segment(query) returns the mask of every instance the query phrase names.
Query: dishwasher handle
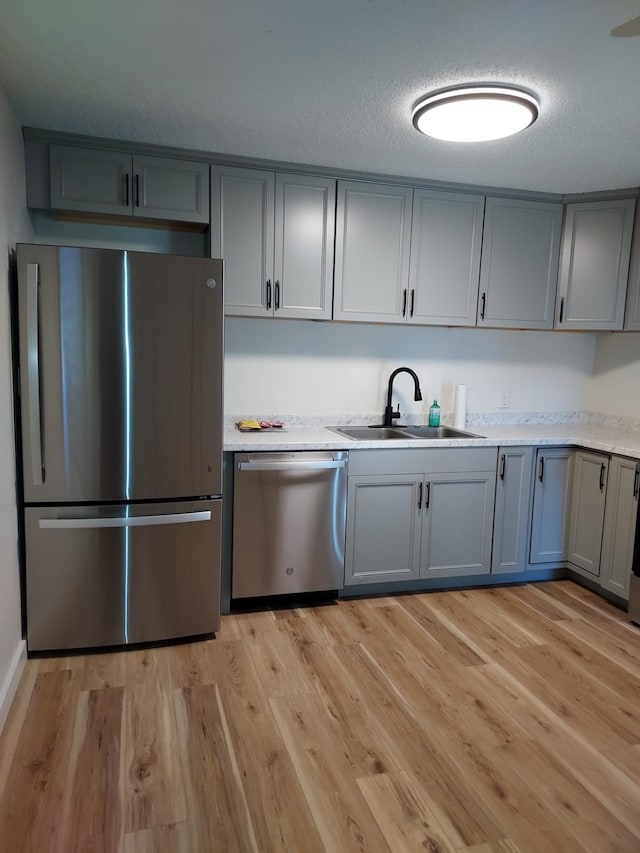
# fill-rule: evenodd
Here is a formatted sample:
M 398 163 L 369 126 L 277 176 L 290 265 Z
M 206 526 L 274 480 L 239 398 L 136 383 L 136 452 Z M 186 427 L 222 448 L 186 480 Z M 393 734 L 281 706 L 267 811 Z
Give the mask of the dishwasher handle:
M 290 460 L 292 461 L 282 460 L 242 461 L 237 463 L 237 469 L 241 471 L 297 471 L 340 469 L 346 467 L 346 460 L 342 459 L 336 460 L 329 460 Z

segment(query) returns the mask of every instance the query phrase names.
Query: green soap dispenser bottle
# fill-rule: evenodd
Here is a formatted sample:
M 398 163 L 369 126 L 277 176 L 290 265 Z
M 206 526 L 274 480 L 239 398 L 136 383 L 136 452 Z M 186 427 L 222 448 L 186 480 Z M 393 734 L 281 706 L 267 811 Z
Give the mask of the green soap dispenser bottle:
M 440 406 L 435 398 L 430 408 L 429 412 L 429 416 L 428 423 L 430 427 L 440 427 Z

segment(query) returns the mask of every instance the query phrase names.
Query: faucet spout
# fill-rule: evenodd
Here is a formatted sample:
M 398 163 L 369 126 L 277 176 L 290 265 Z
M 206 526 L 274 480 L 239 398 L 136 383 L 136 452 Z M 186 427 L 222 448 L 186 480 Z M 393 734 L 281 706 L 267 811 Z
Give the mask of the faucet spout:
M 394 418 L 400 418 L 399 406 L 395 413 L 392 408 L 392 399 L 393 383 L 396 376 L 402 372 L 406 372 L 413 378 L 414 384 L 414 400 L 419 401 L 423 399 L 417 374 L 411 369 L 407 367 L 400 367 L 393 371 L 389 378 L 387 400 L 384 414 L 383 425 L 386 427 L 390 427 Z

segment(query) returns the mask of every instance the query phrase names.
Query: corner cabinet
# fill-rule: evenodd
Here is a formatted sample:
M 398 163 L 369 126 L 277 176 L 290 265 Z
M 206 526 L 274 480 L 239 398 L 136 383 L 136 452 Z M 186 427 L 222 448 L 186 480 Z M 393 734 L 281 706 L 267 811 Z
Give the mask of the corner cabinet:
M 640 214 L 635 217 L 634 234 L 632 240 L 632 245 L 628 284 L 624 329 L 628 331 L 640 331 Z
M 567 204 L 560 269 L 556 328 L 587 330 L 618 330 L 623 328 L 635 205 L 635 199 Z
M 567 559 L 574 449 L 566 448 L 539 448 L 536 454 L 536 459 L 529 563 L 536 569 L 540 563 L 564 563 Z
M 333 317 L 337 320 L 368 322 L 406 322 L 408 307 L 408 286 L 413 188 L 349 181 L 338 181 L 336 219 L 334 306 Z
M 498 476 L 496 484 L 496 492 L 491 570 L 492 574 L 523 572 L 526 568 L 528 552 L 534 447 L 499 447 L 498 458 Z
M 494 506 L 496 450 L 489 448 L 462 448 L 458 449 L 388 450 L 350 451 L 347 511 L 347 537 L 345 586 L 486 574 L 490 572 L 493 510 Z
M 604 455 L 581 450 L 576 450 L 574 460 L 574 471 L 568 541 L 568 560 L 572 567 L 588 576 L 599 578 L 609 458 Z
M 486 202 L 482 248 L 477 325 L 504 328 L 551 329 L 553 325 L 562 219 L 562 204 L 494 198 L 487 198 Z
M 205 163 L 109 150 L 51 145 L 49 151 L 50 199 L 51 208 L 58 210 L 193 223 L 205 226 L 209 224 L 209 165 Z
M 211 253 L 225 261 L 225 310 L 228 315 L 312 319 L 331 319 L 335 202 L 335 180 L 330 178 L 280 173 L 235 167 L 213 166 L 211 172 Z
M 633 555 L 640 486 L 640 475 L 636 460 L 613 456 L 610 461 L 608 478 L 600 570 L 600 586 L 624 599 L 628 599 L 630 579 Z

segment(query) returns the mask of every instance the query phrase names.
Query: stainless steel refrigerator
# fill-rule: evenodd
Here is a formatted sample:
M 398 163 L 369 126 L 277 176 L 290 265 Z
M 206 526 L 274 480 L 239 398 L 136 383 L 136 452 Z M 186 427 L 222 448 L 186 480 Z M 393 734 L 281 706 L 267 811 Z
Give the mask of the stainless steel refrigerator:
M 24 511 L 27 640 L 29 651 L 95 647 L 147 642 L 215 632 L 219 628 L 222 486 L 222 396 L 223 314 L 222 261 L 122 251 L 20 244 L 17 248 L 20 409 Z

